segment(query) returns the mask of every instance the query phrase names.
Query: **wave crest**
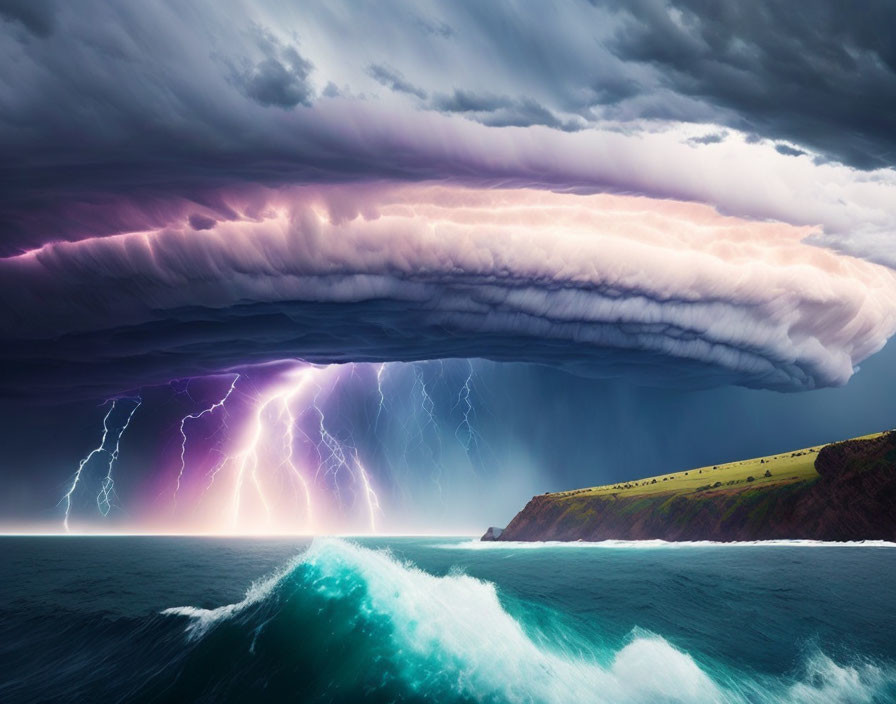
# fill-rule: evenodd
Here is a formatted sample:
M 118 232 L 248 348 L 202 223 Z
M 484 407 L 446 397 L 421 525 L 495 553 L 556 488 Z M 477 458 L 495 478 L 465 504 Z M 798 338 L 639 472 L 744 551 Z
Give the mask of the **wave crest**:
M 213 609 L 177 606 L 162 613 L 188 617 L 187 637 L 204 663 L 209 651 L 216 653 L 243 644 L 253 654 L 249 664 L 232 665 L 244 683 L 254 678 L 310 700 L 549 702 L 764 702 L 877 701 L 878 693 L 896 683 L 893 673 L 873 665 L 841 666 L 820 653 L 806 660 L 806 671 L 801 678 L 766 680 L 699 662 L 658 635 L 635 629 L 624 646 L 614 651 L 572 636 L 535 632 L 504 608 L 494 584 L 461 574 L 434 576 L 385 552 L 372 550 L 338 539 L 317 539 L 308 550 L 274 575 L 252 585 L 243 601 Z

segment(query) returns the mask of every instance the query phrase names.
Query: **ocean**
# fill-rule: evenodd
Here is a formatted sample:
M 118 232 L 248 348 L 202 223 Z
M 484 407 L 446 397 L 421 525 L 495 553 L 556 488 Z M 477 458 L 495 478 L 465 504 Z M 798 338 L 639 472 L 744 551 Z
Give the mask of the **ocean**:
M 896 546 L 795 543 L 722 545 L 607 542 L 599 544 L 484 544 L 465 538 L 294 538 L 72 537 L 0 537 L 0 700 L 4 702 L 545 702 L 896 702 Z

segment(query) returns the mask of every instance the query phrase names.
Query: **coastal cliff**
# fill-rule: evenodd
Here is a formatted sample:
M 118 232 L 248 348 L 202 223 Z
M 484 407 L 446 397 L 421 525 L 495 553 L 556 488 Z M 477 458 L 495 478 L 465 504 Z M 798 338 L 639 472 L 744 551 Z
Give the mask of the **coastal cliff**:
M 610 539 L 688 541 L 692 540 L 743 541 L 773 539 L 860 540 L 896 540 L 896 431 L 790 453 L 609 486 L 535 496 L 496 539 L 500 541 L 596 541 Z

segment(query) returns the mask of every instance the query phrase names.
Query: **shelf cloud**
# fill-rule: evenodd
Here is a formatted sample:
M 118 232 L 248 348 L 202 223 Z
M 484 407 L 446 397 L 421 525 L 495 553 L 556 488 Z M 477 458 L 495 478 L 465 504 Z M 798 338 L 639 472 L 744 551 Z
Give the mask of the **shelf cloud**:
M 880 2 L 860 14 L 831 1 L 797 9 L 766 3 L 639 0 L 621 9 L 603 2 L 565 4 L 549 14 L 472 2 L 346 8 L 340 3 L 145 3 L 113 6 L 85 3 L 3 3 L 0 10 L 0 91 L 0 327 L 4 340 L 0 392 L 13 395 L 31 388 L 99 395 L 292 355 L 323 362 L 468 356 L 539 362 L 586 374 L 681 385 L 735 384 L 792 391 L 841 384 L 894 333 L 896 62 L 881 28 L 893 25 L 893 8 Z
M 597 377 L 631 374 L 653 383 L 706 386 L 724 382 L 785 391 L 845 384 L 857 364 L 881 348 L 896 329 L 896 277 L 887 268 L 803 243 L 810 229 L 720 216 L 709 206 L 628 196 L 560 194 L 536 189 L 480 189 L 420 184 L 408 185 L 301 187 L 269 192 L 264 203 L 252 202 L 252 213 L 198 229 L 194 218 L 164 229 L 50 245 L 0 261 L 0 332 L 6 341 L 0 382 L 7 391 L 66 383 L 95 392 L 293 357 L 319 362 L 410 360 L 464 356 L 547 363 Z

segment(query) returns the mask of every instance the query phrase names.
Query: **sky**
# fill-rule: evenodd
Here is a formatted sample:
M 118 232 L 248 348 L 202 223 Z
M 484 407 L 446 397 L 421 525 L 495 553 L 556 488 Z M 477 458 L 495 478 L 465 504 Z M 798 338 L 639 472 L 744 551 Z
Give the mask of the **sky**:
M 896 52 L 888 30 L 896 20 L 893 4 L 872 1 L 860 13 L 841 3 L 659 1 L 531 3 L 169 2 L 0 2 L 0 216 L 0 527 L 10 530 L 221 532 L 471 532 L 507 522 L 532 495 L 802 447 L 892 427 L 896 312 Z

